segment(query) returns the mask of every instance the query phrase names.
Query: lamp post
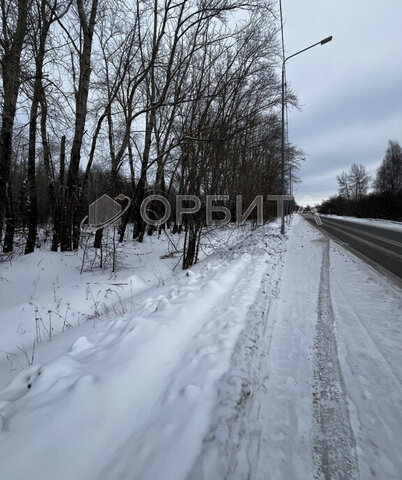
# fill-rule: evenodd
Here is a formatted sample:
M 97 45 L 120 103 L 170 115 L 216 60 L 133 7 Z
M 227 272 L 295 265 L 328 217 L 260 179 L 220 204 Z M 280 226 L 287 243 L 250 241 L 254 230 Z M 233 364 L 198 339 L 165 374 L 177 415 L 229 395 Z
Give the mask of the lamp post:
M 333 37 L 329 36 L 322 40 L 291 55 L 283 60 L 282 65 L 282 122 L 281 145 L 281 193 L 283 197 L 285 194 L 285 65 L 287 61 L 291 58 L 304 52 L 318 45 L 323 45 L 331 41 Z M 285 219 L 283 199 L 282 198 L 281 213 L 281 233 L 284 234 L 285 232 Z

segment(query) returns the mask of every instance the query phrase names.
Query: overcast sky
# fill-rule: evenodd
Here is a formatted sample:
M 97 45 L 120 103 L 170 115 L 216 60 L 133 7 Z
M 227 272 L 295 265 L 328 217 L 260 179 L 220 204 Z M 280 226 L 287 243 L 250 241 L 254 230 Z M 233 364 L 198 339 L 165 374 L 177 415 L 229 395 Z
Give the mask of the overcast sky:
M 294 193 L 298 202 L 302 202 L 303 196 L 310 195 L 316 203 L 338 192 L 336 175 L 354 163 L 363 164 L 374 175 L 384 155 L 389 138 L 402 143 L 402 0 L 282 0 L 285 25 L 285 39 L 287 56 L 330 35 L 334 37 L 333 41 L 323 46 L 318 46 L 290 60 L 287 66 L 287 81 L 299 96 L 302 111 L 292 110 L 289 114 L 289 141 L 305 151 L 307 157 L 300 173 L 302 183 L 294 187 Z

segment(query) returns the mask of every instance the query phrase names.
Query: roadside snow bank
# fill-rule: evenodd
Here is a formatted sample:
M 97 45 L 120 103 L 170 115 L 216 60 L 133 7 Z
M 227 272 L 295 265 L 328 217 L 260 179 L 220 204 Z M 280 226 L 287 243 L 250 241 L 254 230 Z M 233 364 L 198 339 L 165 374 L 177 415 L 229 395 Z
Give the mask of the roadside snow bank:
M 81 273 L 83 262 L 83 251 L 75 252 L 56 253 L 41 249 L 29 255 L 17 257 L 10 262 L 0 262 L 0 360 L 7 356 L 11 364 L 11 368 L 20 368 L 27 362 L 21 350 L 26 351 L 28 358 L 32 357 L 33 343 L 44 342 L 53 339 L 55 335 L 85 323 L 90 319 L 97 323 L 109 317 L 115 317 L 133 311 L 139 294 L 152 287 L 161 287 L 174 276 L 181 275 L 181 252 L 184 235 L 167 235 L 163 233 L 159 236 L 144 236 L 144 243 L 128 242 L 118 245 L 117 250 L 118 270 L 112 274 L 110 269 L 102 270 L 95 265 L 91 272 L 87 268 Z M 250 225 L 246 225 L 239 230 L 230 225 L 210 232 L 206 230 L 200 245 L 201 258 L 228 247 L 249 233 Z
M 320 216 L 347 221 L 354 223 L 358 223 L 375 227 L 379 227 L 390 230 L 398 231 L 402 232 L 402 222 L 398 222 L 394 221 L 381 219 L 363 218 L 344 216 L 320 214 Z
M 216 381 L 228 370 L 235 345 L 248 320 L 248 313 L 259 291 L 262 277 L 267 270 L 273 272 L 284 246 L 283 240 L 276 235 L 276 226 L 267 226 L 257 230 L 226 253 L 218 253 L 160 289 L 155 289 L 135 306 L 135 315 L 127 313 L 93 330 L 89 324 L 80 327 L 81 337 L 69 344 L 64 341 L 69 337 L 60 336 L 52 341 L 64 352 L 54 358 L 28 367 L 16 375 L 0 395 L 0 459 L 2 480 L 100 479 L 104 480 L 145 479 L 177 480 L 183 478 L 195 460 L 210 422 L 210 412 L 217 395 Z

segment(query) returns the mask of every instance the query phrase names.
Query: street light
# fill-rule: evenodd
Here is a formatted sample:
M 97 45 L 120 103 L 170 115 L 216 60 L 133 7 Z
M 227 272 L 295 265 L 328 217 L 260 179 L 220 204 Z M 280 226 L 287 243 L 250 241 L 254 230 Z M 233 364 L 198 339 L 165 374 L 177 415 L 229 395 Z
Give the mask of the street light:
M 283 197 L 285 194 L 285 65 L 288 60 L 318 45 L 323 45 L 331 41 L 333 37 L 329 36 L 320 41 L 293 54 L 283 60 L 282 65 L 282 127 L 281 142 L 282 140 L 281 149 L 281 193 Z M 285 224 L 284 205 L 282 199 L 281 212 L 281 233 L 284 234 L 285 232 Z

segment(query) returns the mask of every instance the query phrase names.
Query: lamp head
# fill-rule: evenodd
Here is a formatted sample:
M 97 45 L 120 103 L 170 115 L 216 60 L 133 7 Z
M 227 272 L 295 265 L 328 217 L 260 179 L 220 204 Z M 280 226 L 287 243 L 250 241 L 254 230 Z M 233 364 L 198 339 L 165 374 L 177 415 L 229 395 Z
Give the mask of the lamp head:
M 327 37 L 320 42 L 321 45 L 323 45 L 333 40 L 331 39 L 334 37 L 330 36 L 328 37 Z

